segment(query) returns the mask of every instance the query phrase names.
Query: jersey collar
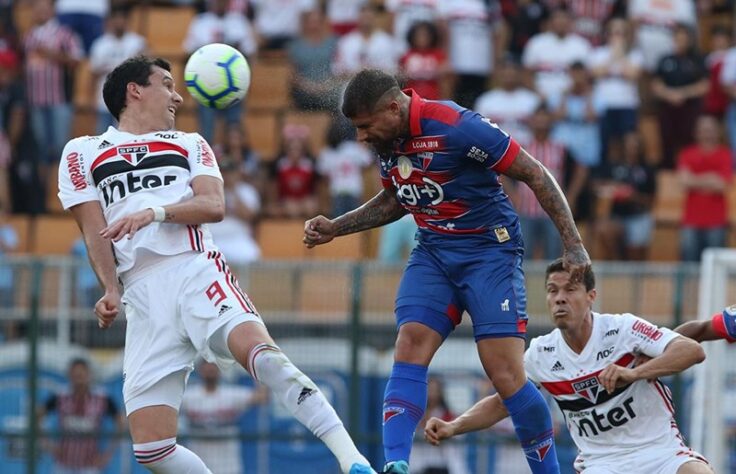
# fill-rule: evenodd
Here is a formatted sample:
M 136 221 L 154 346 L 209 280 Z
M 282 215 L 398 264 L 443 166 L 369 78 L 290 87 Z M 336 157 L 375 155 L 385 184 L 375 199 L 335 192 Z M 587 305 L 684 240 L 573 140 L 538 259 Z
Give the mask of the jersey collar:
M 403 92 L 410 97 L 409 115 L 410 133 L 411 137 L 422 135 L 421 120 L 423 106 L 426 101 L 421 97 L 412 89 L 404 89 Z

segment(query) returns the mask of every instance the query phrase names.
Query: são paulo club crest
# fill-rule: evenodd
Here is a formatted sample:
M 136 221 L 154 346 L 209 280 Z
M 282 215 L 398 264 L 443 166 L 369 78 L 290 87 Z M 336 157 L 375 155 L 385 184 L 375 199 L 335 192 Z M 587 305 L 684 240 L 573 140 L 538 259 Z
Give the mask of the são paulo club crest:
M 572 387 L 578 395 L 593 403 L 596 402 L 599 391 L 600 385 L 597 377 L 593 377 L 580 381 L 572 383 Z
M 131 146 L 126 146 L 118 147 L 117 150 L 118 154 L 131 164 L 136 167 L 140 161 L 148 154 L 149 150 L 148 145 L 133 145 Z

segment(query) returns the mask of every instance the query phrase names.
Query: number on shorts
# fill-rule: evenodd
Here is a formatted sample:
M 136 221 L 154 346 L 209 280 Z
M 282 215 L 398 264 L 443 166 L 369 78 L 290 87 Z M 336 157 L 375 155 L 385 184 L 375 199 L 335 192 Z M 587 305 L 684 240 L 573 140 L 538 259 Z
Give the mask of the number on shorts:
M 226 297 L 225 293 L 222 288 L 219 282 L 215 281 L 206 289 L 206 294 L 209 300 L 212 301 L 214 306 L 217 307 Z

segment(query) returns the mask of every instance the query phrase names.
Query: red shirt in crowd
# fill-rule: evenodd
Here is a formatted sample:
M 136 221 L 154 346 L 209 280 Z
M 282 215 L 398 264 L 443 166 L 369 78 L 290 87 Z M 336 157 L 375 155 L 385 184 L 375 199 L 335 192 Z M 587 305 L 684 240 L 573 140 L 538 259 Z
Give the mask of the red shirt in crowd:
M 315 162 L 311 158 L 305 157 L 295 162 L 284 157 L 278 160 L 274 163 L 273 174 L 277 181 L 279 199 L 300 199 L 312 196 L 316 193 L 316 186 L 317 174 Z
M 682 222 L 685 226 L 702 229 L 721 227 L 727 224 L 727 192 L 706 192 L 698 190 L 689 190 L 686 195 L 685 208 Z M 726 146 L 720 146 L 711 151 L 706 151 L 696 145 L 685 148 L 680 154 L 678 164 L 678 170 L 686 170 L 693 174 L 716 173 L 729 183 L 731 181 L 732 173 L 731 152 Z
M 428 99 L 435 100 L 440 98 L 440 80 L 441 71 L 446 61 L 446 53 L 442 50 L 437 48 L 429 50 L 420 50 L 412 49 L 405 53 L 399 61 L 399 65 L 402 72 L 407 79 L 406 88 L 414 89 L 419 96 Z

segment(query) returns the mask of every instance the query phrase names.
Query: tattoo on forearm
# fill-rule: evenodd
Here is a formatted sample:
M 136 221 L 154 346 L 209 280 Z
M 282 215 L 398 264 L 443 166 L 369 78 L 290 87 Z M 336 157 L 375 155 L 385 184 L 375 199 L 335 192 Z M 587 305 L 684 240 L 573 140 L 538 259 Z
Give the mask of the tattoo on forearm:
M 346 214 L 338 218 L 335 222 L 337 235 L 344 235 L 353 233 L 384 225 L 394 221 L 405 215 L 406 211 L 399 203 L 396 198 L 390 195 L 386 190 L 383 190 L 373 198 L 357 209 Z
M 175 216 L 175 214 L 171 212 L 166 212 L 164 222 L 170 222 L 174 220 Z

